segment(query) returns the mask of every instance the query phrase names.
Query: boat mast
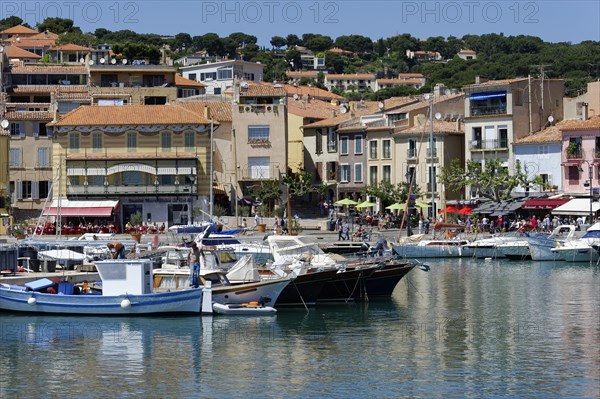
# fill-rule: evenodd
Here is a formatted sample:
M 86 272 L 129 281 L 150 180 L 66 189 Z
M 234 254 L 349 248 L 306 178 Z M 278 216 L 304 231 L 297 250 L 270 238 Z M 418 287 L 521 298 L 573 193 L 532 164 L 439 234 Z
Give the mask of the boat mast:
M 214 180 L 213 171 L 213 157 L 214 135 L 214 120 L 211 115 L 210 134 L 210 160 L 209 158 L 210 172 L 209 201 L 209 215 L 211 222 L 213 218 L 213 212 L 214 192 L 213 183 L 214 185 L 213 178 Z

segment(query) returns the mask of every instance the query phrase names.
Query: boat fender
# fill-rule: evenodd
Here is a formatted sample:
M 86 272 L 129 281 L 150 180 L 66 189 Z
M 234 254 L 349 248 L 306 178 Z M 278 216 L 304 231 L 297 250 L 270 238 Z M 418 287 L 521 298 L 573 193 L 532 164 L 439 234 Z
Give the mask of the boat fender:
M 30 305 L 35 305 L 37 303 L 37 299 L 33 297 L 30 297 L 27 302 Z
M 129 299 L 123 299 L 120 305 L 122 309 L 129 309 L 131 307 L 131 303 Z

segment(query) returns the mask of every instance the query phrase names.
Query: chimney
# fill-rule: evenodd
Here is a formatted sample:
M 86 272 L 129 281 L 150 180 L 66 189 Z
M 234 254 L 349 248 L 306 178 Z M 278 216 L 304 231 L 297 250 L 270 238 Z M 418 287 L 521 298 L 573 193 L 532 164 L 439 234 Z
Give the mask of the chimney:
M 476 76 L 475 79 L 475 84 L 481 84 L 486 82 L 489 81 L 489 78 L 481 76 Z
M 59 114 L 58 110 L 55 110 L 53 114 L 53 118 L 52 122 L 54 123 L 58 122 L 59 118 Z
M 207 119 L 211 119 L 211 112 L 209 107 L 205 104 L 204 107 L 203 114 L 204 112 L 204 117 Z
M 457 118 L 456 121 L 456 131 L 460 132 L 461 130 L 461 121 L 463 121 L 459 118 Z
M 587 102 L 583 102 L 582 105 L 582 120 L 587 120 L 588 118 L 588 108 L 589 104 Z

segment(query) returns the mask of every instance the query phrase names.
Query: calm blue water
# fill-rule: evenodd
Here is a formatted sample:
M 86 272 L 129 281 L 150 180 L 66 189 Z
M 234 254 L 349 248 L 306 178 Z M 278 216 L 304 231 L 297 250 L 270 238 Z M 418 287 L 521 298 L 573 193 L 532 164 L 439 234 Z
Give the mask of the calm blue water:
M 431 262 L 431 272 L 414 270 L 397 287 L 392 300 L 361 305 L 328 306 L 310 310 L 280 311 L 276 317 L 152 318 L 38 317 L 0 314 L 0 398 L 55 397 L 102 398 L 112 397 L 153 398 L 179 397 L 240 398 L 395 398 L 406 397 L 469 398 L 492 397 L 538 398 L 599 398 L 600 390 L 600 267 L 585 265 L 497 261 L 452 260 Z

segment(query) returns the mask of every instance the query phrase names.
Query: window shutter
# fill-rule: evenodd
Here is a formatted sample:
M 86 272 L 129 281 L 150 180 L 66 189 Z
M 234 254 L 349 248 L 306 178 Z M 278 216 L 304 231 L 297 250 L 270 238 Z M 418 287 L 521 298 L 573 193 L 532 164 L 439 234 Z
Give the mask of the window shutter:
M 32 194 L 32 199 L 35 200 L 39 199 L 39 182 L 37 181 L 32 181 L 32 191 L 31 196 Z
M 23 123 L 20 123 L 18 124 L 19 128 L 20 138 L 23 139 L 25 139 L 26 136 L 24 127 Z
M 18 200 L 22 200 L 23 199 L 22 192 L 22 182 L 21 180 L 17 180 L 16 183 L 16 195 Z
M 316 162 L 316 172 L 318 180 L 321 181 L 323 180 L 322 175 L 323 174 L 322 167 L 322 162 Z

